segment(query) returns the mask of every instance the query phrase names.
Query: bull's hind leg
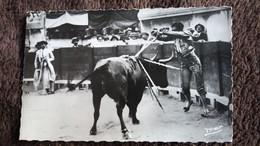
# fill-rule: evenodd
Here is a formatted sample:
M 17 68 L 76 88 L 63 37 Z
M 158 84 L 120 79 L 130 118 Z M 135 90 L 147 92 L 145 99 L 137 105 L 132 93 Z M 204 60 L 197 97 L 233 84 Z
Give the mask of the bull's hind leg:
M 100 96 L 94 95 L 93 96 L 94 113 L 94 122 L 92 127 L 90 131 L 90 135 L 96 135 L 97 132 L 96 125 L 99 118 L 99 113 L 101 100 L 103 96 L 102 94 L 102 96 L 98 95 Z
M 94 75 L 93 77 L 92 75 L 91 82 L 93 98 L 94 114 L 94 122 L 92 127 L 90 131 L 90 135 L 96 135 L 97 133 L 97 123 L 99 116 L 100 103 L 102 98 L 105 94 L 104 90 L 102 88 L 102 80 L 101 82 L 102 78 L 100 76 L 96 75 Z
M 99 113 L 101 100 L 102 98 L 105 94 L 104 90 L 102 90 L 101 85 L 101 81 L 100 77 L 94 76 L 93 76 L 91 81 L 92 87 L 93 98 L 94 114 L 94 122 L 92 127 L 90 131 L 90 135 L 96 135 L 97 132 L 96 125 L 99 118 Z
M 121 125 L 121 129 L 123 136 L 124 139 L 128 139 L 131 138 L 128 130 L 126 127 L 125 123 L 123 119 L 122 112 L 123 114 L 123 110 L 125 106 L 126 102 L 124 99 L 126 98 L 122 97 L 121 96 L 119 103 L 118 102 L 116 106 L 117 108 L 117 112 Z

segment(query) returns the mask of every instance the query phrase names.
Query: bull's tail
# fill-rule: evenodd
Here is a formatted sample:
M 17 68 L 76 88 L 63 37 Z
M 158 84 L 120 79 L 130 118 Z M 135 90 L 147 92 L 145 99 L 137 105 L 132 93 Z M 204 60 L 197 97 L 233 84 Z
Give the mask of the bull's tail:
M 72 91 L 76 89 L 76 87 L 77 87 L 91 76 L 94 72 L 93 72 L 88 75 L 86 77 L 76 84 L 75 85 L 68 83 L 68 91 Z
M 89 74 L 79 82 L 77 84 L 73 85 L 69 83 L 68 84 L 68 89 L 69 87 L 68 91 L 73 91 L 74 90 L 82 83 L 90 77 L 95 73 L 99 72 L 103 69 L 105 69 L 103 68 L 107 65 L 105 64 L 96 69 L 91 73 Z

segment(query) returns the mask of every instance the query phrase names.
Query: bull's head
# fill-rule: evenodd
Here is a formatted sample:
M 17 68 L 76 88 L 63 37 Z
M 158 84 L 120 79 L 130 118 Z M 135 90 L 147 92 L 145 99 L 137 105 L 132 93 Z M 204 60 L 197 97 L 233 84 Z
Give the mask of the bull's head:
M 143 64 L 148 73 L 155 84 L 156 85 L 162 87 L 163 87 L 163 88 L 168 86 L 167 73 L 167 68 L 164 66 L 163 66 L 156 64 L 144 61 L 142 61 Z M 174 56 L 174 55 L 173 51 L 172 54 L 169 58 L 163 59 L 156 59 L 158 55 L 158 51 L 155 56 L 150 59 L 150 60 L 164 64 L 166 64 L 166 63 L 171 61 Z

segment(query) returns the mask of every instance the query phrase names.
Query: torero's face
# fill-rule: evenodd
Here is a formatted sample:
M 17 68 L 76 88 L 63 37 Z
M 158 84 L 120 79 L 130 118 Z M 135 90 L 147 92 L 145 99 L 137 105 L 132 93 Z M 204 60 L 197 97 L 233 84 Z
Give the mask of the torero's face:
M 180 41 L 180 48 L 185 49 L 187 49 L 189 46 L 188 42 L 183 39 L 180 39 L 179 43 Z

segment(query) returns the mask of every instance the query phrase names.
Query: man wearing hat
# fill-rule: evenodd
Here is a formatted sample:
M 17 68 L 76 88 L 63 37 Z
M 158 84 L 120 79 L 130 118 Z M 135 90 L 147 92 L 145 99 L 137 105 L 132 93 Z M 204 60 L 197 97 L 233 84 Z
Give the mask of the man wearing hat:
M 78 37 L 73 37 L 71 42 L 73 45 L 73 47 L 78 47 L 79 39 Z
M 35 68 L 34 81 L 34 85 L 37 91 L 42 89 L 42 93 L 40 94 L 46 94 L 46 93 L 50 94 L 54 94 L 54 89 L 55 73 L 53 65 L 50 62 L 54 60 L 54 56 L 51 50 L 46 48 L 46 47 L 48 43 L 45 41 L 39 41 L 41 42 L 36 42 L 38 43 L 34 46 L 37 48 L 34 64 Z
M 140 35 L 141 39 L 146 40 L 148 40 L 149 36 L 150 35 L 146 32 L 142 32 Z
M 120 40 L 124 41 L 125 42 L 127 41 L 125 40 L 130 40 L 130 33 L 131 35 L 133 31 L 132 28 L 128 27 L 124 32 L 124 33 L 125 34 L 120 36 Z
M 171 35 L 172 38 L 175 45 L 175 49 L 177 52 L 180 59 L 181 65 L 181 83 L 182 91 L 185 96 L 187 100 L 186 106 L 183 108 L 185 112 L 189 111 L 191 105 L 192 105 L 193 101 L 191 100 L 190 93 L 190 86 L 191 78 L 192 74 L 194 74 L 196 79 L 197 91 L 201 97 L 204 110 L 204 112 L 201 116 L 207 115 L 209 112 L 206 104 L 206 93 L 202 73 L 202 66 L 200 61 L 198 57 L 195 53 L 194 51 L 195 49 L 192 45 L 192 40 L 189 39 L 192 34 L 189 32 L 182 31 L 184 26 L 181 22 L 176 22 L 171 25 L 172 31 L 159 33 L 159 35 L 164 34 Z
M 104 27 L 102 30 L 102 37 L 104 41 L 109 41 L 111 38 L 111 34 L 110 33 L 112 29 L 109 27 Z
M 125 31 L 125 35 L 128 36 L 132 33 L 132 28 L 128 27 Z
M 195 27 L 195 31 L 192 36 L 193 40 L 196 41 L 203 42 L 208 41 L 208 38 L 206 33 L 204 32 L 205 28 L 202 24 L 197 24 Z

